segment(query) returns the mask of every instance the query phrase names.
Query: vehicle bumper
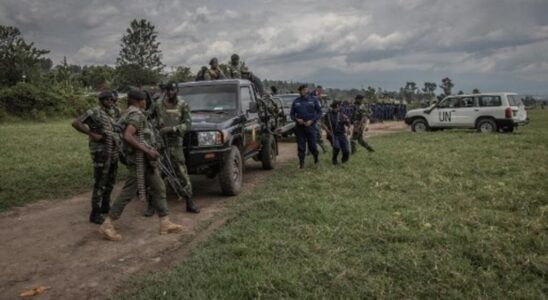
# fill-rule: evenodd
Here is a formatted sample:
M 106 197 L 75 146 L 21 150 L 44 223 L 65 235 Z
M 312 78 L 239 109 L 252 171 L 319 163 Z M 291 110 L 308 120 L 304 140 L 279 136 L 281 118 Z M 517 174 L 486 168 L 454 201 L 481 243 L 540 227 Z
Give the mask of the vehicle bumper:
M 526 120 L 522 121 L 520 121 L 512 119 L 496 119 L 497 126 L 500 128 L 501 127 L 515 127 L 527 125 L 529 123 L 529 119 L 527 118 Z
M 229 148 L 212 148 L 196 149 L 192 149 L 186 153 L 186 160 L 188 169 L 191 174 L 198 174 L 207 173 L 207 171 L 218 167 L 222 164 L 225 153 L 231 150 L 230 146 Z

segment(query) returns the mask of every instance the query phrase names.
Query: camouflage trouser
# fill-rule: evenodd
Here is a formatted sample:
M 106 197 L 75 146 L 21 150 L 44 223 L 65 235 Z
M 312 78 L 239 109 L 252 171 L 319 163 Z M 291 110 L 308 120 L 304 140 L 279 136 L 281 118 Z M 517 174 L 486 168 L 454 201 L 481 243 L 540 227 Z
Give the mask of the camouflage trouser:
M 371 148 L 370 147 L 370 146 L 365 140 L 363 137 L 363 130 L 356 130 L 352 132 L 351 141 L 351 153 L 355 153 L 357 150 L 357 144 L 358 144 L 367 149 Z
M 192 197 L 192 187 L 189 175 L 186 167 L 184 155 L 182 147 L 169 147 L 168 149 L 171 156 L 171 159 L 174 165 L 175 172 L 176 172 L 180 182 L 183 187 L 186 194 Z
M 146 163 L 145 174 L 145 179 L 147 191 L 149 191 L 151 202 L 159 216 L 162 217 L 168 215 L 168 208 L 166 198 L 166 190 L 165 185 L 159 172 L 158 168 L 152 167 Z M 128 166 L 129 175 L 122 190 L 114 202 L 110 211 L 109 216 L 114 220 L 118 219 L 121 215 L 125 207 L 132 199 L 136 197 L 138 184 L 137 181 L 137 174 L 135 166 Z
M 118 164 L 116 160 L 112 161 L 109 166 L 105 166 L 106 157 L 106 153 L 102 151 L 98 151 L 96 152 L 92 152 L 92 158 L 94 170 L 94 184 L 92 196 L 91 201 L 92 209 L 98 209 L 104 206 L 108 206 L 110 203 L 110 198 L 116 179 Z

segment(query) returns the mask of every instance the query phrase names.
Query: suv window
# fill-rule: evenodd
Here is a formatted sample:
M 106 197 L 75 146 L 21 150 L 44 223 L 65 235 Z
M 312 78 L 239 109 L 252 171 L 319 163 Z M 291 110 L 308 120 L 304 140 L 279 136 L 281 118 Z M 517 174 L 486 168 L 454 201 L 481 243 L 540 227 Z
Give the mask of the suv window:
M 250 103 L 252 102 L 252 98 L 251 96 L 249 87 L 241 87 L 240 90 L 241 102 L 242 108 L 241 106 L 242 112 L 244 114 L 248 111 L 250 107 Z
M 500 96 L 480 96 L 479 99 L 479 106 L 482 107 L 490 107 L 501 106 L 502 104 Z
M 519 95 L 509 95 L 507 96 L 510 106 L 521 106 L 523 105 L 522 100 L 521 100 Z
M 438 105 L 438 108 L 451 108 L 456 107 L 457 103 L 461 100 L 458 98 L 447 98 Z

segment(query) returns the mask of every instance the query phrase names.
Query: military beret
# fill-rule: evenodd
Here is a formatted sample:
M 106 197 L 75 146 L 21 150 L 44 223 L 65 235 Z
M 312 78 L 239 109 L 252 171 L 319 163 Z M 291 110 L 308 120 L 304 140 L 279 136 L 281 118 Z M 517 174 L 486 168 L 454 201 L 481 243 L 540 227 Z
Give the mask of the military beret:
M 137 100 L 140 101 L 140 100 L 144 100 L 146 96 L 145 95 L 143 92 L 135 90 L 131 90 L 133 91 L 129 91 L 127 95 L 129 99 Z
M 106 100 L 112 98 L 113 98 L 113 94 L 111 92 L 107 91 L 104 91 L 100 93 L 98 97 L 99 100 Z
M 365 98 L 361 95 L 356 95 L 355 99 L 358 100 L 362 100 Z

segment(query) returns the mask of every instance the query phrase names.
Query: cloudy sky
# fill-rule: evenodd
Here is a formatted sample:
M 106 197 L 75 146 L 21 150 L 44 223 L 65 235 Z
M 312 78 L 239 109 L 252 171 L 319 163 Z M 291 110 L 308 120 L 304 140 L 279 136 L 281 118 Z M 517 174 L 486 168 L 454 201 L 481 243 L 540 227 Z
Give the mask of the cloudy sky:
M 0 24 L 18 26 L 27 40 L 34 41 L 38 47 L 51 50 L 50 56 L 57 64 L 65 55 L 72 64 L 114 64 L 119 51 L 120 38 L 132 19 L 145 17 L 157 27 L 167 71 L 173 66 L 186 65 L 196 69 L 214 57 L 227 62 L 232 53 L 237 52 L 258 76 L 265 78 L 315 82 L 328 87 L 357 88 L 372 86 L 395 90 L 411 79 L 421 85 L 425 81 L 440 82 L 441 78 L 448 76 L 454 80 L 457 90 L 471 91 L 474 87 L 486 92 L 503 90 L 543 94 L 548 94 L 548 0 L 353 0 L 343 1 L 321 0 L 310 1 L 268 0 L 198 0 L 173 1 L 169 0 L 0 0 Z

